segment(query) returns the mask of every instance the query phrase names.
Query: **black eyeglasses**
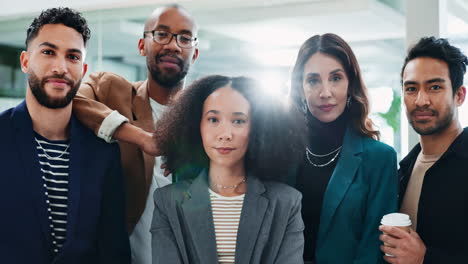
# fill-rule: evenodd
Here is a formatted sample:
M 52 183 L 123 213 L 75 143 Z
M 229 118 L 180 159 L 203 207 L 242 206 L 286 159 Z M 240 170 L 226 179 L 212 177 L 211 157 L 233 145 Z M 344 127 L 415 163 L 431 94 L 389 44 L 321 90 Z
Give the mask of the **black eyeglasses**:
M 144 34 L 151 33 L 153 36 L 153 40 L 157 43 L 164 45 L 166 45 L 170 43 L 174 37 L 176 38 L 176 42 L 179 47 L 182 48 L 186 49 L 194 47 L 197 43 L 197 38 L 192 36 L 188 34 L 176 34 L 166 31 L 162 31 L 155 30 L 151 31 L 144 31 Z

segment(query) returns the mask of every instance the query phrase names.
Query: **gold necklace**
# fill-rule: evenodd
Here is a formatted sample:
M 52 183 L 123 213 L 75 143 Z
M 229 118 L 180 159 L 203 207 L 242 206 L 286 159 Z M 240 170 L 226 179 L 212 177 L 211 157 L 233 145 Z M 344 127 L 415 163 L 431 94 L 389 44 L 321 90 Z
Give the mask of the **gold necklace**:
M 234 189 L 238 187 L 240 185 L 246 181 L 246 177 L 245 177 L 237 184 L 228 186 L 221 184 L 216 183 L 212 181 L 211 182 L 212 186 L 213 186 L 219 189 Z

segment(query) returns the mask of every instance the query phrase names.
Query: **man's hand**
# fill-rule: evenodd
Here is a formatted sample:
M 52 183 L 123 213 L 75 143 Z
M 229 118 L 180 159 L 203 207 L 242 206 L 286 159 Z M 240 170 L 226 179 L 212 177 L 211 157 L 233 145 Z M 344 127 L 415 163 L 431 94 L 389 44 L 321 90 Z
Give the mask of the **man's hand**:
M 385 234 L 380 235 L 380 240 L 386 244 L 380 246 L 381 250 L 385 253 L 393 256 L 384 256 L 385 261 L 389 263 L 396 264 L 422 264 L 423 262 L 426 251 L 426 247 L 423 242 L 419 236 L 415 231 L 411 229 L 409 233 L 402 229 L 397 227 L 381 225 L 378 229 Z
M 149 155 L 154 156 L 159 156 L 159 151 L 157 147 L 156 141 L 154 137 L 154 133 L 146 132 L 144 132 L 144 136 L 141 139 L 139 146 L 143 151 Z
M 113 138 L 121 141 L 137 145 L 139 148 L 149 155 L 154 156 L 159 156 L 159 152 L 154 135 L 154 133 L 148 132 L 144 130 L 129 123 L 123 123 L 114 133 Z

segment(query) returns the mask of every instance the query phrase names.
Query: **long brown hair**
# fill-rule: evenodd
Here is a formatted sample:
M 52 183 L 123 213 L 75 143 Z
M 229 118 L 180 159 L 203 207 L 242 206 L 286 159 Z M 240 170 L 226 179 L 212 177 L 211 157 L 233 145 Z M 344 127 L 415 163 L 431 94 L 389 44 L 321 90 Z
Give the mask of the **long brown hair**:
M 335 34 L 331 33 L 321 35 L 316 35 L 308 39 L 300 48 L 295 65 L 293 69 L 291 81 L 291 95 L 294 102 L 300 107 L 304 99 L 303 84 L 303 78 L 304 66 L 311 56 L 318 52 L 329 55 L 337 59 L 342 65 L 345 70 L 349 81 L 348 92 L 351 98 L 350 106 L 348 110 L 350 114 L 352 127 L 361 134 L 378 140 L 380 135 L 379 131 L 373 129 L 373 122 L 368 118 L 369 112 L 369 104 L 366 87 L 362 80 L 360 68 L 356 58 L 351 48 L 342 38 Z

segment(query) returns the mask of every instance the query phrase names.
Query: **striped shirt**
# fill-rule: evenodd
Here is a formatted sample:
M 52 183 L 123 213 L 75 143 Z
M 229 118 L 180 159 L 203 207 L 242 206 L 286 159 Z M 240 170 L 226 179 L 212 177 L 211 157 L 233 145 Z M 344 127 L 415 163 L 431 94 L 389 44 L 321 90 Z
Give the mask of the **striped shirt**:
M 43 183 L 43 187 L 47 206 L 49 223 L 51 230 L 52 243 L 54 254 L 58 254 L 66 239 L 67 214 L 68 196 L 69 152 L 70 141 L 52 141 L 47 139 L 36 133 L 35 134 L 36 146 Z
M 238 230 L 241 213 L 245 194 L 233 197 L 224 197 L 209 189 L 215 230 L 218 258 L 219 264 L 235 263 L 235 255 L 237 234 Z

